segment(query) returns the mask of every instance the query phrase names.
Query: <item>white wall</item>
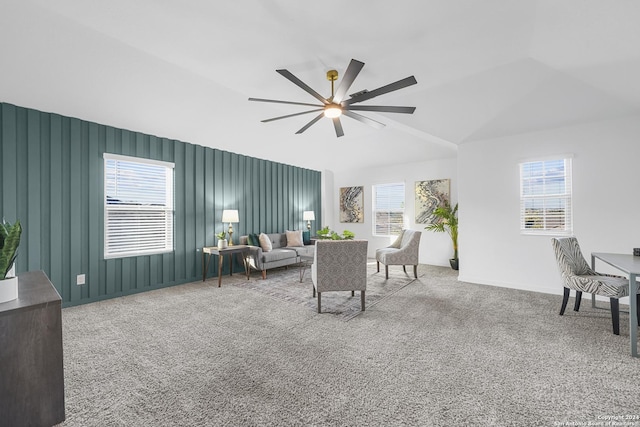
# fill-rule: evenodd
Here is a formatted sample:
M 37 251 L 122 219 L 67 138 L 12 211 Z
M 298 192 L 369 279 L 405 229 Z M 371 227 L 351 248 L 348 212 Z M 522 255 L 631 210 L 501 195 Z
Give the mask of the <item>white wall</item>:
M 424 225 L 415 223 L 415 195 L 414 190 L 415 182 L 436 179 L 451 179 L 451 190 L 452 202 L 456 203 L 458 199 L 457 187 L 458 183 L 457 174 L 457 160 L 453 158 L 434 161 L 392 165 L 377 168 L 352 170 L 333 173 L 333 188 L 327 187 L 329 193 L 325 195 L 325 200 L 330 200 L 331 209 L 323 213 L 324 217 L 322 226 L 328 225 L 331 229 L 340 232 L 346 229 L 354 232 L 357 238 L 369 240 L 369 256 L 373 257 L 377 248 L 387 246 L 395 239 L 389 238 L 374 237 L 372 231 L 372 186 L 378 184 L 405 182 L 405 228 L 422 231 L 420 250 L 420 263 L 448 266 L 453 253 L 452 245 L 448 234 L 431 232 L 424 230 Z M 339 188 L 351 186 L 364 186 L 364 198 L 365 210 L 364 223 L 340 223 L 338 214 L 339 204 Z
M 632 253 L 632 247 L 640 247 L 640 116 L 625 118 L 460 145 L 458 156 L 458 182 L 460 234 L 460 280 L 464 281 L 560 294 L 562 287 L 550 242 L 551 236 L 521 235 L 519 231 L 519 163 L 532 158 L 552 155 L 573 154 L 573 208 L 574 232 L 589 263 L 591 252 L 609 252 Z M 615 271 L 597 264 L 598 271 Z

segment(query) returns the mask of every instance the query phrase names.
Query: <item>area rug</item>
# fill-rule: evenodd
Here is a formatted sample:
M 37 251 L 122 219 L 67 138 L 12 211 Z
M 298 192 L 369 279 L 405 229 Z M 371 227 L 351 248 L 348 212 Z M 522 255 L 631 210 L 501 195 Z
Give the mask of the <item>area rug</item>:
M 317 312 L 317 299 L 313 297 L 313 287 L 310 268 L 306 268 L 301 283 L 300 274 L 301 266 L 290 266 L 286 268 L 275 268 L 267 271 L 267 278 L 263 280 L 260 275 L 253 272 L 249 281 L 241 274 L 223 278 L 223 286 L 229 284 L 241 288 L 257 292 L 276 299 L 304 306 Z M 385 279 L 384 266 L 381 265 L 381 271 L 377 274 L 376 261 L 369 261 L 367 267 L 367 289 L 365 293 L 365 309 L 369 309 L 414 281 L 413 268 L 408 266 L 406 274 L 400 266 L 393 266 L 389 268 L 389 279 Z M 352 319 L 361 313 L 360 292 L 356 291 L 353 298 L 348 290 L 340 292 L 326 292 L 322 294 L 322 313 L 336 316 L 345 321 Z

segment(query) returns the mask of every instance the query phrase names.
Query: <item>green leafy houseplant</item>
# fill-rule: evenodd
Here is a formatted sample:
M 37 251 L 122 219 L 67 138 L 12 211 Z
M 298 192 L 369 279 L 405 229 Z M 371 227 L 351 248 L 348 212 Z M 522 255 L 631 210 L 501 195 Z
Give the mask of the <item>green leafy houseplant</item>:
M 458 209 L 458 203 L 452 209 L 451 204 L 447 203 L 434 209 L 434 215 L 440 219 L 437 223 L 429 224 L 424 228 L 428 230 L 438 232 L 447 232 L 450 236 L 452 240 L 454 252 L 453 260 L 456 260 L 456 265 L 458 258 L 458 219 L 457 215 Z
M 344 230 L 342 234 L 338 234 L 337 232 L 330 230 L 328 226 L 326 226 L 322 229 L 317 231 L 318 238 L 328 240 L 354 240 L 355 234 L 348 230 Z
M 3 220 L 0 224 L 0 280 L 6 279 L 14 264 L 17 255 L 18 245 L 19 247 L 22 228 L 20 222 L 16 221 L 13 225 Z
M 223 230 L 222 232 L 216 234 L 216 236 L 219 240 L 223 240 L 226 239 L 226 234 Z

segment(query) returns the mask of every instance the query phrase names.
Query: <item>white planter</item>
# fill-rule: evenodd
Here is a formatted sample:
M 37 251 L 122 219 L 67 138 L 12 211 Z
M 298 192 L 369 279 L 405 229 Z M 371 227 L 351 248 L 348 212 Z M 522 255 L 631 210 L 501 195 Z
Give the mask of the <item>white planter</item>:
M 18 298 L 18 277 L 12 277 L 4 280 L 0 280 L 0 303 L 2 303 L 14 300 Z
M 227 248 L 228 244 L 227 240 L 225 239 L 219 239 L 218 242 L 218 249 L 222 249 Z

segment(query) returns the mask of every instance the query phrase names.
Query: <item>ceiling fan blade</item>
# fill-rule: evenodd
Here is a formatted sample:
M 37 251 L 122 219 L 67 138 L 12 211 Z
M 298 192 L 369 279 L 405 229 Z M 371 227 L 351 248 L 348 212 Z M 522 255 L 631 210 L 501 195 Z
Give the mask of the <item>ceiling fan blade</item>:
M 346 106 L 357 102 L 361 102 L 378 96 L 384 94 L 404 88 L 412 85 L 417 83 L 417 81 L 413 75 L 390 84 L 362 94 L 344 101 L 342 102 L 342 106 Z
M 322 107 L 322 105 L 315 104 L 305 103 L 286 101 L 268 99 L 256 98 L 248 98 L 249 101 L 263 102 L 274 103 L 288 104 L 295 105 L 311 106 L 318 107 Z
M 398 113 L 413 114 L 416 108 L 416 107 L 387 106 L 379 106 L 357 105 L 349 106 L 343 108 L 353 111 L 354 110 L 364 111 L 381 112 Z
M 378 129 L 383 129 L 386 125 L 382 123 L 377 121 L 361 115 L 347 110 L 343 110 L 343 114 L 354 119 Z
M 293 117 L 310 113 L 325 110 L 322 108 L 318 109 L 316 109 L 298 113 L 291 114 L 289 115 L 281 116 L 269 119 L 262 120 L 261 122 L 265 123 L 277 120 Z
M 341 122 L 339 117 L 334 117 L 336 118 L 332 118 L 332 119 L 336 133 L 337 138 L 338 137 L 340 137 L 344 136 L 344 134 Z
M 317 92 L 311 88 L 291 73 L 285 69 L 279 69 L 281 70 L 276 70 L 277 72 L 301 88 L 313 96 L 320 101 L 325 105 L 329 104 L 329 101 L 323 97 Z
M 361 62 L 354 59 L 351 59 L 340 84 L 335 93 L 333 98 L 333 102 L 339 104 L 344 98 L 347 92 L 351 86 L 365 64 Z
M 322 112 L 308 123 L 302 128 L 295 133 L 297 134 L 301 134 L 318 121 L 323 117 L 324 117 L 324 112 Z

